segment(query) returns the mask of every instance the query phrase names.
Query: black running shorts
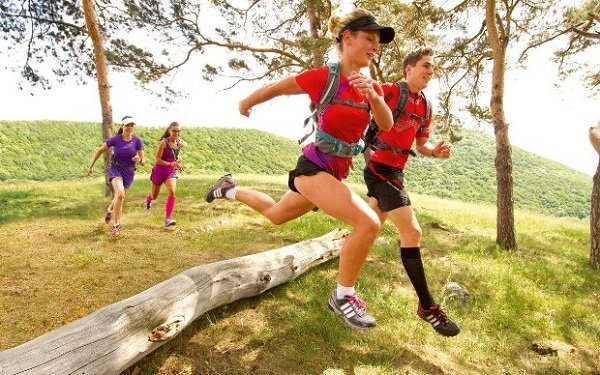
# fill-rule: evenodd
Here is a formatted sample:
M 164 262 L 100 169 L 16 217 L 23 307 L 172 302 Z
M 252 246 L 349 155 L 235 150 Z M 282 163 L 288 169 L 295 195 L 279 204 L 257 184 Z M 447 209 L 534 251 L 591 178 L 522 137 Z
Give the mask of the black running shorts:
M 295 177 L 303 175 L 306 176 L 312 176 L 316 174 L 321 171 L 326 172 L 323 168 L 319 167 L 310 160 L 303 155 L 302 154 L 299 158 L 295 169 L 289 171 L 288 186 L 291 190 L 298 193 L 297 189 L 295 188 L 294 181 Z
M 367 195 L 377 199 L 379 209 L 383 212 L 388 212 L 397 208 L 412 205 L 407 192 L 404 187 L 403 182 L 403 170 L 380 163 L 374 162 L 369 162 L 364 170 L 364 179 L 368 190 Z

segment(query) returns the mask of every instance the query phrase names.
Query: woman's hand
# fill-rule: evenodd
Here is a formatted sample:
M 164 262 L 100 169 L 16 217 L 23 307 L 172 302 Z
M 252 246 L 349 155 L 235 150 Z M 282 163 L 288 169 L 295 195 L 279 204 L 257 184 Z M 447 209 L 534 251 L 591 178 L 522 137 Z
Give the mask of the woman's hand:
M 183 170 L 181 164 L 182 163 L 178 160 L 170 162 L 169 161 L 168 166 L 171 167 L 175 168 L 179 171 L 181 171 Z
M 249 117 L 251 113 L 252 109 L 252 107 L 248 104 L 248 100 L 246 99 L 244 99 L 239 102 L 239 113 L 244 116 Z
M 352 87 L 356 88 L 359 92 L 365 96 L 370 100 L 374 96 L 378 96 L 374 88 L 372 79 L 365 76 L 361 74 L 356 72 L 352 72 L 348 77 L 349 82 Z

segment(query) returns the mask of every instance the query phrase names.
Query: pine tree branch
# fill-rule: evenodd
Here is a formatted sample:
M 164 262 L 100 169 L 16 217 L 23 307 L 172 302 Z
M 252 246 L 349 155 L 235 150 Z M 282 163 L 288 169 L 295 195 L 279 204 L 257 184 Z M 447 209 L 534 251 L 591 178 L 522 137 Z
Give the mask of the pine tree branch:
M 223 91 L 228 90 L 234 87 L 241 82 L 246 82 L 259 81 L 265 78 L 269 77 L 274 73 L 283 69 L 290 68 L 296 65 L 292 64 L 285 64 L 287 65 L 282 65 L 277 67 L 277 68 L 270 69 L 263 73 L 262 75 L 251 78 L 235 76 L 226 76 L 226 78 L 237 78 L 238 80 L 230 86 L 226 87 L 219 91 Z
M 574 27 L 571 31 L 572 31 L 577 34 L 586 38 L 596 39 L 600 39 L 600 34 L 598 33 L 592 33 L 581 30 Z
M 299 58 L 295 55 L 284 50 L 275 48 L 269 48 L 255 47 L 247 45 L 240 43 L 224 43 L 215 41 L 211 39 L 204 38 L 205 42 L 198 42 L 196 46 L 197 49 L 201 49 L 203 46 L 210 45 L 246 51 L 260 53 L 272 53 L 281 55 L 287 57 L 303 66 L 305 65 L 304 61 Z
M 556 33 L 547 38 L 541 40 L 532 44 L 528 45 L 519 56 L 518 61 L 521 62 L 525 59 L 527 54 L 529 50 L 534 49 L 542 45 L 552 41 L 555 39 L 572 31 L 572 30 L 573 29 L 570 28 L 563 30 Z
M 40 22 L 40 23 L 61 25 L 72 28 L 84 34 L 87 33 L 85 25 L 80 26 L 60 20 L 48 19 L 40 17 L 33 16 L 33 14 L 25 15 L 6 13 L 3 14 L 9 18 L 16 19 L 34 20 Z

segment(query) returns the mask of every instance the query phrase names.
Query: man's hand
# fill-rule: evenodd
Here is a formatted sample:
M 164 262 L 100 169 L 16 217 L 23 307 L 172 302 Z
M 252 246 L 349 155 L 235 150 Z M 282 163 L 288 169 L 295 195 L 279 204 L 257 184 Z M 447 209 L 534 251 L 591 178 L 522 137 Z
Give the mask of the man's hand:
M 435 146 L 432 152 L 432 156 L 438 158 L 449 158 L 450 156 L 450 151 L 451 147 L 449 143 L 448 142 L 444 140 L 440 140 Z

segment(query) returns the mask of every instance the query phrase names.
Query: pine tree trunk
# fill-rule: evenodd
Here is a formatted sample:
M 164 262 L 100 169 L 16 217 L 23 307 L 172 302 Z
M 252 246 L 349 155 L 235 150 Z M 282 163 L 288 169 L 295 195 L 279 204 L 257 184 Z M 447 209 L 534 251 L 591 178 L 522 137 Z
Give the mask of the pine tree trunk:
M 494 123 L 496 135 L 496 156 L 495 160 L 497 188 L 497 244 L 506 249 L 515 249 L 517 245 L 514 226 L 514 207 L 513 188 L 512 165 L 512 155 L 511 146 L 508 137 L 508 126 L 503 122 Z
M 315 4 L 313 0 L 308 0 L 306 4 L 307 8 L 306 7 L 307 17 L 309 22 L 310 36 L 314 38 L 319 38 L 319 30 L 321 26 L 321 22 L 318 16 Z M 313 56 L 313 67 L 316 67 L 324 65 L 324 55 L 319 49 L 315 49 Z
M 593 186 L 591 202 L 590 229 L 590 238 L 591 242 L 590 257 L 590 264 L 597 269 L 600 269 L 600 160 L 595 174 L 593 178 Z
M 516 249 L 517 245 L 514 224 L 514 206 L 511 146 L 508 133 L 508 125 L 505 119 L 503 103 L 506 49 L 509 35 L 504 34 L 506 28 L 498 28 L 496 16 L 496 0 L 486 0 L 486 25 L 493 56 L 492 87 L 490 106 L 496 141 L 496 156 L 495 161 L 497 188 L 497 245 L 507 249 Z
M 96 68 L 100 102 L 102 115 L 102 139 L 103 141 L 112 136 L 112 126 L 113 122 L 112 115 L 112 109 L 110 101 L 110 88 L 108 80 L 108 72 L 106 58 L 104 52 L 104 45 L 102 36 L 99 28 L 93 0 L 83 0 L 82 4 L 86 22 L 86 26 L 93 45 L 93 51 Z M 112 188 L 108 180 L 109 153 L 104 153 L 105 176 L 106 188 L 106 197 L 112 193 Z

